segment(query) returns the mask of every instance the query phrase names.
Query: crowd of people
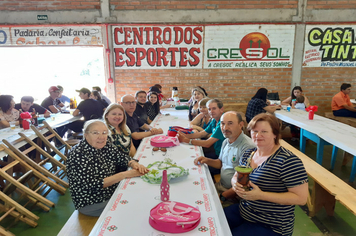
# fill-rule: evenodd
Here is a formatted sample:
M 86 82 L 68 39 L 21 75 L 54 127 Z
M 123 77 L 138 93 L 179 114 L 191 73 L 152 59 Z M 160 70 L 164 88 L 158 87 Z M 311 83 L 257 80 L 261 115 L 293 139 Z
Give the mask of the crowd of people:
M 223 102 L 215 98 L 209 98 L 204 88 L 199 86 L 192 89 L 187 120 L 195 133 L 189 134 L 178 132 L 177 136 L 180 142 L 203 147 L 204 155 L 193 160 L 196 165 L 208 164 L 211 175 L 220 173 L 221 179 L 215 185 L 224 209 L 227 220 L 233 235 L 248 235 L 292 235 L 294 222 L 294 206 L 306 204 L 308 192 L 308 178 L 301 160 L 288 150 L 279 145 L 280 127 L 278 119 L 273 114 L 281 105 L 270 106 L 267 96 L 268 92 L 267 88 L 260 88 L 249 102 L 245 113 L 248 133 L 244 133 L 245 122 L 241 113 L 234 111 L 224 112 Z M 95 216 L 100 215 L 120 181 L 126 178 L 144 175 L 149 170 L 133 159 L 142 139 L 154 135 L 163 133 L 162 129 L 153 128 L 150 124 L 160 112 L 160 110 L 169 106 L 163 104 L 162 86 L 154 84 L 148 92 L 141 90 L 134 95 L 124 95 L 118 103 L 113 103 L 101 93 L 100 87 L 92 91 L 84 87 L 77 91 L 82 100 L 74 112 L 74 116 L 83 115 L 84 120 L 71 123 L 66 128 L 78 132 L 84 131 L 84 139 L 71 150 L 67 161 L 67 171 L 71 194 L 75 207 L 83 214 Z M 50 113 L 60 112 L 64 106 L 65 97 L 61 100 L 63 88 L 59 86 L 53 86 L 48 89 L 50 95 L 39 105 L 33 103 L 33 98 L 28 96 L 23 97 L 20 104 L 15 104 L 11 95 L 0 95 L 0 125 L 7 128 L 9 122 L 18 118 L 20 108 L 22 112 L 34 110 L 48 117 Z M 356 109 L 351 106 L 349 95 L 352 85 L 342 84 L 340 91 L 332 100 L 332 108 L 334 115 L 351 116 L 355 117 Z M 282 105 L 289 105 L 294 108 L 303 110 L 310 105 L 300 86 L 296 86 L 291 92 L 291 96 L 282 101 Z M 247 189 L 237 182 L 235 167 L 242 165 L 246 166 L 248 162 L 252 168 Z

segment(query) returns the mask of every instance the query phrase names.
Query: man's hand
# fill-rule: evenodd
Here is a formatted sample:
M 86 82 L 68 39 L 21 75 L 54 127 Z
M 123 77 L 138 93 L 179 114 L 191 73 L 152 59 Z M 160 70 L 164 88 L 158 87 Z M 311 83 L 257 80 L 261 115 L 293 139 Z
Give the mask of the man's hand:
M 183 132 L 179 131 L 178 130 L 177 136 L 180 142 L 190 143 L 189 142 L 190 140 Z
M 199 157 L 194 160 L 194 164 L 196 165 L 200 165 L 206 163 L 207 159 L 206 157 L 202 156 Z
M 156 129 L 158 128 L 152 128 L 150 131 L 152 135 L 161 134 L 163 133 L 163 130 L 160 128 Z

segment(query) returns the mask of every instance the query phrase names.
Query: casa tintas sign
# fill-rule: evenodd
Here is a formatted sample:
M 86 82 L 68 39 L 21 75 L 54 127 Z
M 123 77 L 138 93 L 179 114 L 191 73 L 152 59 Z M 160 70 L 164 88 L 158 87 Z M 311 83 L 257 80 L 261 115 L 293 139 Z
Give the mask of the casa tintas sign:
M 203 40 L 203 27 L 192 25 L 177 26 L 133 25 L 127 25 L 123 26 L 112 26 L 115 63 L 115 68 L 134 69 L 160 69 L 197 68 L 202 68 Z
M 0 46 L 8 46 L 10 45 L 17 46 L 60 45 L 102 45 L 101 26 L 64 26 L 62 27 L 0 27 Z
M 306 35 L 303 60 L 303 67 L 356 67 L 356 44 L 355 33 L 356 25 L 351 26 L 349 25 L 308 25 L 306 28 Z
M 263 25 L 228 25 L 206 26 L 205 29 L 204 51 L 205 49 L 204 60 L 204 68 L 208 69 L 235 68 L 286 68 L 292 66 L 292 59 L 294 43 L 295 25 Z

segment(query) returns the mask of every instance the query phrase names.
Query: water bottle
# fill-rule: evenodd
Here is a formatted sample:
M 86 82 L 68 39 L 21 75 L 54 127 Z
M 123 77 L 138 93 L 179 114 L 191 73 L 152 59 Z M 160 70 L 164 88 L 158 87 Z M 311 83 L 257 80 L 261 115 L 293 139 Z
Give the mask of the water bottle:
M 163 170 L 162 182 L 160 186 L 160 191 L 161 201 L 169 201 L 169 189 L 170 187 L 168 181 L 167 174 L 167 170 Z
M 172 95 L 173 101 L 176 96 L 178 98 L 179 97 L 178 94 L 178 88 L 177 87 L 173 87 L 172 91 Z

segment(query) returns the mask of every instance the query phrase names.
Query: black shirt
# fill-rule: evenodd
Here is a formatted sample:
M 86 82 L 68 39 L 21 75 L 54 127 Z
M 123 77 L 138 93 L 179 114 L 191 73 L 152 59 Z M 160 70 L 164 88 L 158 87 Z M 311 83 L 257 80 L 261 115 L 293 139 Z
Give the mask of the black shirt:
M 133 115 L 134 116 L 129 116 L 125 111 L 126 115 L 126 119 L 127 117 L 126 123 L 129 128 L 130 128 L 131 132 L 131 133 L 138 132 L 143 132 L 141 131 L 140 131 L 140 127 L 142 127 L 145 123 L 140 119 L 139 118 L 134 112 Z M 142 140 L 138 140 L 132 139 L 134 145 L 136 149 L 137 149 L 141 141 Z
M 80 112 L 80 114 L 83 114 L 85 120 L 95 119 L 99 119 L 102 118 L 104 108 L 102 104 L 96 100 L 92 99 L 87 99 L 79 103 L 77 108 Z
M 49 111 L 51 111 L 49 107 L 49 106 L 54 105 L 52 106 L 58 107 L 56 106 L 62 103 L 56 98 L 57 99 L 53 99 L 50 97 L 48 97 L 46 98 L 42 101 L 41 106 L 43 107 Z
M 143 106 L 143 107 L 139 104 L 137 103 L 135 112 L 134 112 L 139 118 L 141 120 L 145 123 L 147 123 L 147 118 L 148 118 L 146 106 Z
M 29 113 L 33 112 L 33 108 L 35 109 L 36 113 L 38 112 L 40 114 L 44 114 L 46 112 L 46 108 L 43 107 L 39 105 L 34 103 L 30 108 L 28 112 L 31 112 Z M 17 104 L 15 104 L 15 109 L 20 110 L 18 109 L 22 109 L 21 106 L 21 104 L 19 103 Z

